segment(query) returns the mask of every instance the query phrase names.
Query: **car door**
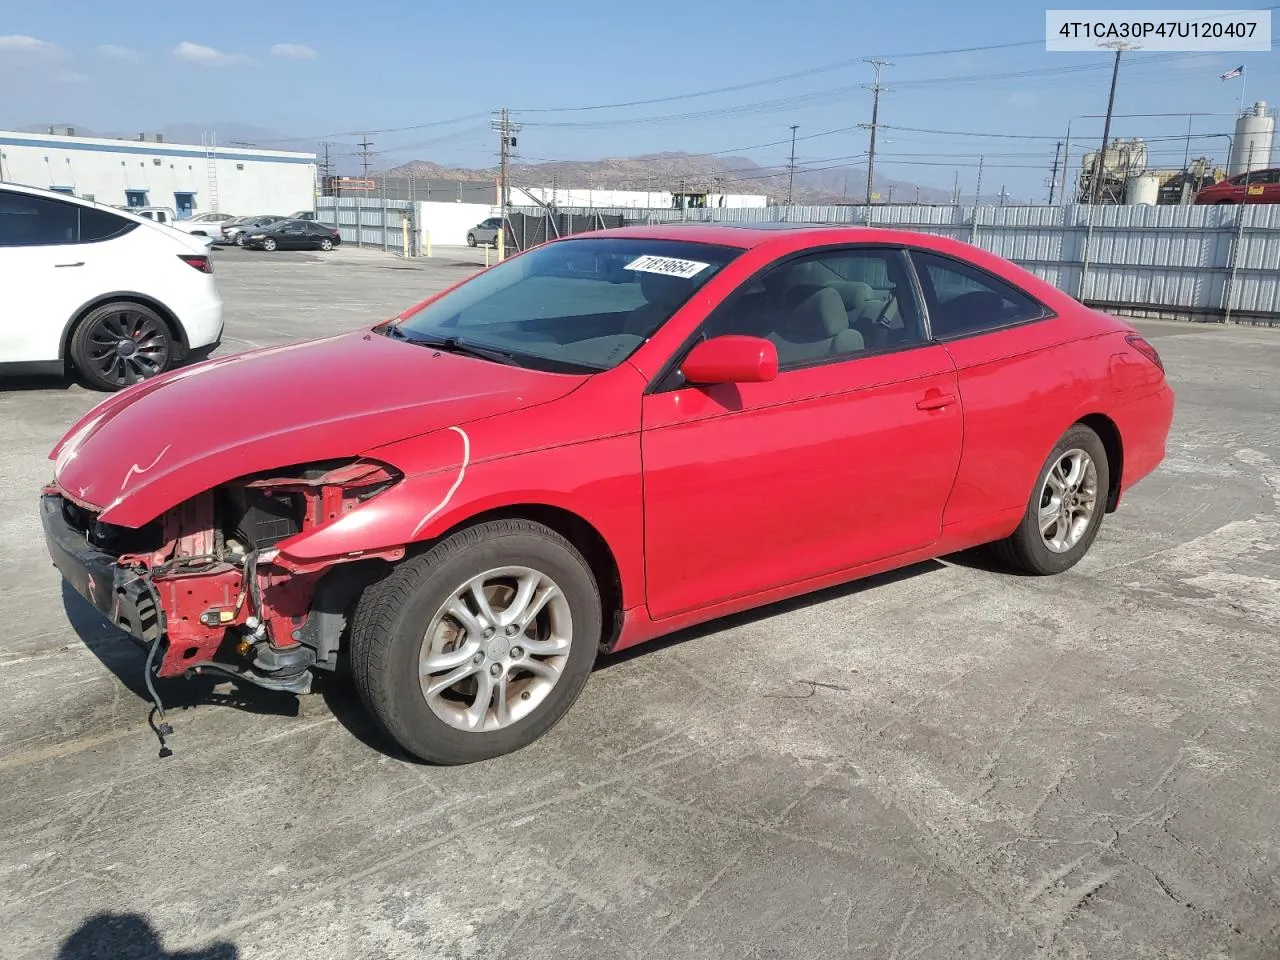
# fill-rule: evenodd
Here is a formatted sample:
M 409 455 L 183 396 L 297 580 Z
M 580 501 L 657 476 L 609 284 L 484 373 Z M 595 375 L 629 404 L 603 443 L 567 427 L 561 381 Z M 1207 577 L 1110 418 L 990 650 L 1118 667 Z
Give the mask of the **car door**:
M 702 387 L 687 385 L 675 368 L 642 397 L 642 414 L 647 600 L 650 615 L 662 618 L 928 546 L 940 536 L 943 512 L 960 459 L 962 431 L 954 367 L 944 347 L 929 343 L 904 253 L 890 248 L 846 247 L 811 253 L 770 266 L 724 300 L 706 320 L 699 335 L 745 334 L 769 338 L 779 349 L 780 373 L 772 382 Z M 886 337 L 871 329 L 859 306 L 849 310 L 840 287 L 851 265 L 881 276 L 894 308 Z M 808 270 L 803 283 L 789 280 Z
M 299 249 L 306 246 L 303 226 L 296 222 L 286 222 L 273 228 L 272 227 L 279 249 Z
M 1014 281 L 971 263 L 936 251 L 913 249 L 910 254 L 925 298 L 932 336 L 946 347 L 956 366 L 965 418 L 964 452 L 943 523 L 956 530 L 987 529 L 986 524 L 1004 524 L 1006 515 L 1022 511 L 1046 456 L 1072 418 L 1082 393 L 1092 389 L 1096 370 L 1079 363 L 1052 311 Z
M 80 307 L 101 291 L 94 251 L 81 242 L 81 213 L 96 214 L 129 225 L 123 218 L 56 199 L 0 189 L 0 319 L 0 362 L 38 362 L 58 360 L 64 327 Z

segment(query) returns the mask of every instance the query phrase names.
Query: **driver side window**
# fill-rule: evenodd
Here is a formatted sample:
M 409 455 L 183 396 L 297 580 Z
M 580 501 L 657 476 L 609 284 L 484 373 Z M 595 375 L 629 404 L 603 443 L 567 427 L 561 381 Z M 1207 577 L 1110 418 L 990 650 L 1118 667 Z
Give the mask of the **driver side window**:
M 704 337 L 737 334 L 763 337 L 776 345 L 781 371 L 912 347 L 926 342 L 903 252 L 897 249 L 850 247 L 823 251 L 792 258 L 766 268 L 728 297 L 708 318 L 704 326 Z

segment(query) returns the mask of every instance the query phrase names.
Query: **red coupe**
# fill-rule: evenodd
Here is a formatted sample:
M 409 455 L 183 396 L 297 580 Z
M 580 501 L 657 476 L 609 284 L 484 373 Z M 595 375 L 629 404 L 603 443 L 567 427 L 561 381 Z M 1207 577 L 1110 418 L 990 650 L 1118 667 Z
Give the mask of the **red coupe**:
M 368 330 L 207 361 L 128 388 L 87 413 L 52 451 L 55 481 L 43 490 L 41 508 L 49 552 L 66 580 L 97 609 L 149 648 L 146 680 L 213 671 L 271 688 L 306 692 L 314 675 L 347 661 L 364 704 L 394 741 L 429 762 L 463 763 L 512 752 L 548 732 L 578 697 L 598 657 L 688 625 L 984 543 L 1010 564 L 1036 574 L 1059 574 L 1079 561 L 1128 489 L 1162 462 L 1175 403 L 1156 350 L 1121 319 L 1089 309 L 1017 266 L 960 242 L 907 232 L 810 225 L 675 225 L 601 231 L 548 243 L 494 266 Z

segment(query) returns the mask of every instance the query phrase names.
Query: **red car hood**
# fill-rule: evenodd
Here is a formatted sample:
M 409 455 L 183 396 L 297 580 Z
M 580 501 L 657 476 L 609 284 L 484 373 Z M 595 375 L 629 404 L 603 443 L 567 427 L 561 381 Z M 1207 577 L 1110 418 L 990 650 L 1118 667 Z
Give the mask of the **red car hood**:
M 357 333 L 216 359 L 142 383 L 104 401 L 78 422 L 51 453 L 58 487 L 71 499 L 100 512 L 103 521 L 137 528 L 194 495 L 245 474 L 312 461 L 358 455 L 380 445 L 559 398 L 579 386 L 585 377 L 544 373 L 435 351 L 375 334 Z

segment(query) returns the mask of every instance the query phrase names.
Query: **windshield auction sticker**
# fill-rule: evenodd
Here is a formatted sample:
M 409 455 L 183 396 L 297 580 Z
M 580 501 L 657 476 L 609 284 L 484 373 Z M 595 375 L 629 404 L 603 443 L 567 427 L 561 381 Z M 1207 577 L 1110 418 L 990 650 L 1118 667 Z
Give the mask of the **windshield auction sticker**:
M 645 255 L 637 258 L 626 265 L 625 270 L 653 273 L 688 279 L 693 277 L 709 266 L 707 263 L 695 261 L 650 255 Z
M 1050 52 L 1126 49 L 1149 51 L 1209 52 L 1214 51 L 1250 52 L 1268 52 L 1272 49 L 1271 26 L 1271 10 L 1216 10 L 1046 10 L 1046 49 Z

